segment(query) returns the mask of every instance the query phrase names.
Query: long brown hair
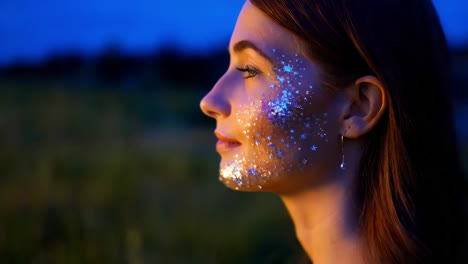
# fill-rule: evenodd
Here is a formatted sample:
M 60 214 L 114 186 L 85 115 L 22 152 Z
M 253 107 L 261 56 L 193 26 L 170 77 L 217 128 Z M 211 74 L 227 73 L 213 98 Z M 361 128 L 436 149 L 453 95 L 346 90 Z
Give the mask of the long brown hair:
M 360 209 L 360 230 L 365 240 L 367 252 L 366 259 L 370 263 L 461 263 L 462 242 L 466 235 L 465 191 L 466 183 L 460 171 L 457 157 L 450 101 L 450 72 L 446 40 L 433 4 L 429 0 L 251 0 L 249 1 L 279 24 L 307 42 L 307 55 L 323 69 L 322 81 L 325 86 L 336 89 L 352 82 L 361 75 L 371 74 L 377 77 L 386 88 L 388 95 L 388 109 L 374 129 L 369 133 L 367 146 L 362 158 L 359 175 L 356 180 L 355 189 L 356 200 Z

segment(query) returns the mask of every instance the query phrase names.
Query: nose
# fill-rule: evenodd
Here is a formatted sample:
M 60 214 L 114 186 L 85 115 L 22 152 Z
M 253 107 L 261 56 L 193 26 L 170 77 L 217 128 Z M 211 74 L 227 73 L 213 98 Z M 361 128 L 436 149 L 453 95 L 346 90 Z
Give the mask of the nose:
M 204 96 L 200 103 L 200 107 L 203 113 L 208 116 L 216 119 L 220 117 L 226 117 L 230 115 L 231 108 L 230 103 L 228 99 L 226 94 L 224 94 L 222 89 L 220 89 L 221 78 L 215 85 L 209 93 Z

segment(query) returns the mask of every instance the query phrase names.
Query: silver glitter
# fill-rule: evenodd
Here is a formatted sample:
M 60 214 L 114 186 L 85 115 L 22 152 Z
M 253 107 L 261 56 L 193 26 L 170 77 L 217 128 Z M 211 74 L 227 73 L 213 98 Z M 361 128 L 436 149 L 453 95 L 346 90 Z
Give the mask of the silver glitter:
M 297 171 L 301 171 L 307 166 L 312 166 L 313 162 L 308 160 L 312 154 L 301 151 L 303 150 L 319 151 L 315 144 L 319 142 L 327 142 L 325 126 L 327 114 L 311 113 L 310 107 L 314 101 L 314 93 L 312 85 L 305 82 L 304 76 L 310 76 L 304 63 L 297 54 L 293 58 L 277 53 L 276 58 L 277 63 L 273 68 L 274 75 L 270 79 L 273 83 L 266 84 L 260 97 L 250 98 L 248 102 L 240 106 L 241 111 L 236 111 L 236 119 L 246 143 L 245 153 L 241 152 L 235 155 L 233 159 L 224 163 L 220 169 L 220 180 L 230 185 L 235 189 L 263 189 L 272 177 L 295 173 Z M 249 149 L 249 144 L 256 147 Z
M 236 160 L 232 161 L 234 162 L 228 163 L 227 163 L 225 167 L 221 169 L 220 173 L 222 178 L 229 179 L 233 179 L 231 180 L 237 181 L 241 180 L 242 176 L 241 172 L 241 168 L 239 162 Z

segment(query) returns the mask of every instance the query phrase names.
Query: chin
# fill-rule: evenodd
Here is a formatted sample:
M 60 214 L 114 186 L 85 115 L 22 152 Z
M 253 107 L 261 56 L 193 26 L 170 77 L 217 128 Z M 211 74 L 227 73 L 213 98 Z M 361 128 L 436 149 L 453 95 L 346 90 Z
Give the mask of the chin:
M 282 191 L 280 187 L 282 185 L 278 182 L 268 182 L 261 185 L 244 181 L 241 183 L 235 181 L 230 179 L 226 179 L 220 176 L 220 180 L 224 185 L 230 189 L 237 191 L 246 192 L 262 192 L 277 193 L 281 193 Z
M 258 174 L 254 174 L 253 172 L 236 170 L 236 166 L 228 165 L 220 170 L 220 174 L 219 179 L 225 186 L 233 190 L 247 192 L 268 192 L 279 193 L 285 191 L 285 187 L 291 184 L 284 180 L 290 178 L 283 175 L 277 174 L 275 175 L 269 174 L 269 176 Z
M 227 187 L 230 189 L 237 191 L 248 192 L 269 192 L 268 188 L 263 187 L 265 186 L 257 185 L 253 185 L 239 184 L 231 180 L 226 180 L 221 177 L 220 176 L 220 181 Z

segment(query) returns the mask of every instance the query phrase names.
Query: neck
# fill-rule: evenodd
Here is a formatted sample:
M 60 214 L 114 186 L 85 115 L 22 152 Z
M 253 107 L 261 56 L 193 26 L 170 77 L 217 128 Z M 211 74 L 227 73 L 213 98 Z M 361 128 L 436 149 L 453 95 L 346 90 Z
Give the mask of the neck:
M 362 241 L 358 229 L 358 222 L 357 211 L 354 204 L 351 192 L 351 186 L 344 181 L 337 181 L 312 189 L 292 194 L 280 195 L 291 216 L 295 227 L 298 239 L 305 251 L 315 264 L 340 263 L 364 263 Z

